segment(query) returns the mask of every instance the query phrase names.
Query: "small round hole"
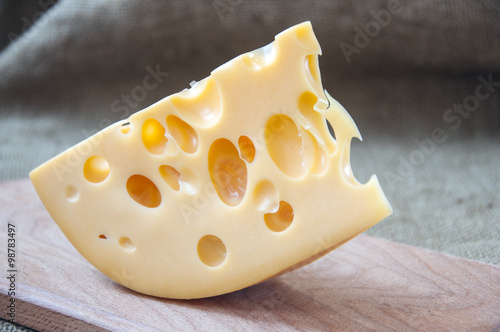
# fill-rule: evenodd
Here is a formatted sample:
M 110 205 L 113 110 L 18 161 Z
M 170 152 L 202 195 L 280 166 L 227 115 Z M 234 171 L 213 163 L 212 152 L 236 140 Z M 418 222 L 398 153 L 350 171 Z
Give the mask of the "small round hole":
M 132 241 L 127 237 L 120 237 L 118 241 L 118 244 L 125 250 L 130 252 L 135 251 L 136 248 Z
M 259 211 L 270 212 L 276 212 L 279 208 L 278 190 L 273 183 L 268 180 L 261 180 L 256 186 L 254 190 L 253 196 L 253 200 L 256 207 Z
M 68 186 L 66 189 L 65 196 L 68 201 L 73 201 L 71 202 L 77 201 L 79 197 L 79 193 L 75 187 L 73 186 Z
M 256 152 L 256 150 L 254 145 L 251 139 L 246 136 L 242 135 L 243 136 L 240 136 L 238 140 L 238 144 L 240 149 L 241 157 L 249 163 L 251 163 L 254 159 Z
M 131 127 L 130 123 L 128 122 L 122 124 L 120 130 L 123 134 L 127 134 L 130 131 Z
M 157 120 L 153 119 L 147 119 L 144 123 L 142 129 L 142 140 L 144 145 L 149 152 L 156 155 L 161 155 L 164 153 L 167 140 L 165 136 L 165 130 L 163 126 Z
M 295 28 L 298 39 L 302 41 L 302 42 L 306 42 L 308 37 L 310 36 L 310 27 L 306 26 L 308 25 L 304 25 L 300 27 L 299 26 L 296 30 Z
M 291 224 L 294 217 L 294 213 L 293 209 L 290 204 L 284 201 L 280 201 L 278 212 L 273 213 L 269 213 L 264 215 L 264 219 L 267 226 L 271 231 L 276 232 L 281 232 L 288 228 Z
M 109 175 L 110 169 L 108 162 L 103 157 L 99 156 L 93 156 L 88 158 L 84 165 L 83 169 L 84 177 L 90 182 L 94 183 L 98 183 L 104 181 L 107 177 Z
M 223 243 L 221 239 L 213 235 L 207 235 L 200 239 L 198 243 L 197 249 L 200 260 L 206 265 L 212 267 L 216 267 L 220 265 L 225 261 L 227 253 L 225 244 Z

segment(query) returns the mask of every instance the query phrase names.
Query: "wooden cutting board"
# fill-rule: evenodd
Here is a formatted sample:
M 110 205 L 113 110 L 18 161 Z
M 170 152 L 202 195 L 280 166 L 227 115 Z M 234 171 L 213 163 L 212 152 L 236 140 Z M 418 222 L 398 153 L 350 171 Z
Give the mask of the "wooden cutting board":
M 68 330 L 93 331 L 104 329 L 116 331 L 236 331 L 279 331 L 290 330 L 313 331 L 341 330 L 356 331 L 370 330 L 377 331 L 500 331 L 500 267 L 446 255 L 363 235 L 356 238 L 311 265 L 266 282 L 234 293 L 207 299 L 183 301 L 156 298 L 136 293 L 111 281 L 83 259 L 64 236 L 45 210 L 28 180 L 0 183 L 0 214 L 1 226 L 0 239 L 1 263 L 4 275 L 7 270 L 7 223 L 15 224 L 16 254 L 16 323 L 44 331 Z M 1 317 L 6 319 L 7 291 L 9 281 L 4 276 L 0 279 Z

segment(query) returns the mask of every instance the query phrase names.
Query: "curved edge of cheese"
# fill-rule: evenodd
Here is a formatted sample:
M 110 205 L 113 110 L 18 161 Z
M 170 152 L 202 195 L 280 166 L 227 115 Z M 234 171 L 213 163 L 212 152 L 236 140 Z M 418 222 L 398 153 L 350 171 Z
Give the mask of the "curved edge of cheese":
M 138 292 L 161 297 L 185 299 L 215 296 L 244 288 L 303 265 L 325 254 L 390 215 L 392 211 L 375 175 L 365 184 L 358 183 L 352 173 L 349 160 L 351 138 L 362 139 L 355 124 L 345 109 L 323 90 L 317 58 L 321 51 L 309 21 L 290 28 L 277 35 L 274 42 L 258 50 L 241 55 L 214 70 L 209 77 L 176 94 L 170 96 L 120 122 L 115 123 L 43 164 L 30 173 L 31 180 L 41 200 L 61 230 L 83 257 L 111 279 Z M 326 120 L 333 126 L 336 140 L 330 135 Z

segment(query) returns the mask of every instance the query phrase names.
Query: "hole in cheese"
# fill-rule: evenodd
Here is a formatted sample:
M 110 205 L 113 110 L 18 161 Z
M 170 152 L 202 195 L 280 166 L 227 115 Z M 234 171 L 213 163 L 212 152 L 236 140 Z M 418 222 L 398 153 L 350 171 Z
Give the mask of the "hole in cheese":
M 319 125 L 319 123 L 315 123 L 318 119 L 323 121 L 324 117 L 314 110 L 314 105 L 318 102 L 318 98 L 313 92 L 306 91 L 300 95 L 298 102 L 298 107 L 302 115 L 308 120 L 314 124 Z M 317 117 L 314 116 L 317 114 Z
M 148 119 L 143 123 L 142 130 L 142 140 L 144 145 L 149 152 L 156 155 L 162 155 L 165 150 L 165 146 L 168 140 L 165 136 L 165 130 L 163 126 L 157 120 L 153 119 Z
M 336 139 L 335 133 L 333 128 L 329 121 L 325 119 L 325 122 L 327 126 L 329 133 L 334 140 Z M 334 152 L 330 152 L 331 155 Z
M 121 125 L 120 130 L 123 134 L 125 134 L 129 133 L 129 132 L 131 128 L 130 122 L 126 122 Z
M 312 83 L 315 85 L 320 86 L 321 84 L 319 69 L 318 59 L 317 55 L 312 54 L 305 57 L 305 66 L 307 75 Z
M 310 131 L 306 130 L 303 136 L 303 150 L 305 151 L 311 172 L 315 174 L 322 174 L 327 168 L 328 163 L 328 159 L 326 153 L 320 146 L 317 141 L 315 137 Z
M 249 163 L 250 163 L 254 160 L 256 151 L 255 152 L 255 147 L 251 139 L 246 136 L 242 135 L 243 136 L 240 136 L 238 140 L 238 144 L 240 149 L 241 157 Z
M 191 89 L 187 89 L 171 97 L 170 100 L 172 104 L 182 115 L 189 123 L 197 125 L 201 127 L 208 127 L 216 124 L 222 114 L 221 99 L 217 85 L 212 77 L 207 78 L 194 84 Z
M 199 180 L 198 178 L 194 172 L 187 168 L 182 168 L 180 171 L 179 183 L 181 190 L 189 195 L 194 195 L 198 193 L 200 189 L 200 185 Z
M 73 202 L 77 201 L 79 197 L 79 193 L 75 187 L 73 186 L 67 186 L 66 189 L 65 196 L 67 200 Z
M 169 132 L 182 150 L 188 153 L 193 153 L 197 151 L 198 145 L 198 136 L 194 129 L 188 124 L 176 116 L 174 115 L 169 115 L 166 120 L 167 125 Z
M 209 150 L 208 157 L 208 165 L 210 177 L 218 195 L 223 202 L 230 206 L 237 206 L 242 200 L 245 194 L 247 185 L 247 170 L 245 162 L 240 159 L 238 152 L 236 148 L 231 141 L 222 138 L 213 142 Z
M 358 184 L 364 185 L 368 183 L 373 175 L 372 172 L 365 170 L 367 169 L 359 165 L 366 163 L 366 152 L 362 148 L 362 142 L 358 139 L 351 139 L 349 149 L 349 162 L 351 169 L 351 173 L 354 178 Z M 341 160 L 341 165 L 346 168 L 345 160 Z
M 324 115 L 323 115 L 314 109 L 315 106 L 318 102 L 318 97 L 313 92 L 307 91 L 301 94 L 299 98 L 297 106 L 301 114 L 307 122 L 307 126 L 311 132 L 322 145 L 325 145 L 327 150 L 329 154 L 333 154 L 335 151 L 336 145 L 331 133 L 330 132 L 326 121 Z
M 221 239 L 216 236 L 212 235 L 207 235 L 199 240 L 197 248 L 199 259 L 206 265 L 212 267 L 216 267 L 220 265 L 225 261 L 227 253 L 225 244 L 223 243 Z
M 268 180 L 261 180 L 256 186 L 254 190 L 253 196 L 253 200 L 255 205 L 258 210 L 266 212 L 275 212 L 278 210 L 279 206 L 278 191 L 273 183 Z
M 306 173 L 306 165 L 302 155 L 302 139 L 295 123 L 291 118 L 283 114 L 271 116 L 266 126 L 266 147 L 271 158 L 279 169 L 286 175 L 293 178 L 298 178 L 302 176 Z
M 307 43 L 311 38 L 310 39 L 310 34 L 307 26 L 299 26 L 295 31 L 297 38 L 303 43 Z
M 127 190 L 131 198 L 140 204 L 146 207 L 154 208 L 160 205 L 161 201 L 161 195 L 158 189 L 154 183 L 149 179 L 144 176 L 136 174 L 129 177 L 126 184 Z
M 350 153 L 351 145 L 352 141 L 351 140 L 347 142 L 346 142 L 342 151 L 341 159 L 340 161 L 340 165 L 344 179 L 349 183 L 356 186 L 360 186 L 361 185 L 356 178 L 353 173 L 350 161 Z
M 261 68 L 261 63 L 253 56 L 254 55 L 250 53 L 242 56 L 243 63 L 253 70 L 257 70 Z
M 283 231 L 289 227 L 293 221 L 294 215 L 293 209 L 290 204 L 282 200 L 279 204 L 279 208 L 277 212 L 273 213 L 269 213 L 264 215 L 264 219 L 267 226 L 271 231 L 275 232 L 279 232 Z
M 135 251 L 136 248 L 132 241 L 127 237 L 120 237 L 118 241 L 118 244 L 126 251 L 132 252 Z
M 94 183 L 98 183 L 104 181 L 107 177 L 109 175 L 110 169 L 109 165 L 106 159 L 100 156 L 93 156 L 88 158 L 85 163 L 83 169 L 84 177 L 90 182 Z
M 271 43 L 252 52 L 247 53 L 242 55 L 242 59 L 245 64 L 249 67 L 254 70 L 258 70 L 267 65 L 271 64 L 275 60 L 276 56 L 276 51 L 274 42 Z
M 180 174 L 177 170 L 170 166 L 166 165 L 163 165 L 159 167 L 159 171 L 162 177 L 173 190 L 178 191 L 180 188 L 179 180 Z

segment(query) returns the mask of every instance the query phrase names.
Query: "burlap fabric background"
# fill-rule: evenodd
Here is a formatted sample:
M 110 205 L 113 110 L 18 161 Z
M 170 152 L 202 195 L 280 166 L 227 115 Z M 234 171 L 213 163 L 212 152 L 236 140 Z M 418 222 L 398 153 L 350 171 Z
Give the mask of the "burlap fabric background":
M 266 45 L 283 29 L 306 20 L 311 21 L 323 50 L 320 60 L 324 87 L 347 108 L 358 125 L 365 142 L 354 142 L 352 160 L 354 173 L 360 181 L 366 181 L 371 173 L 376 173 L 395 211 L 393 216 L 367 232 L 373 235 L 500 265 L 500 202 L 498 198 L 500 175 L 499 129 L 500 63 L 500 6 L 497 1 L 435 0 L 413 1 L 406 0 L 266 1 L 235 0 L 195 1 L 103 1 L 61 0 L 48 9 L 50 0 L 1 2 L 0 105 L 1 180 L 25 178 L 31 169 L 107 125 L 131 114 L 163 97 L 187 87 L 190 81 L 203 79 L 213 69 L 241 53 Z M 151 71 L 159 71 L 156 89 L 139 94 L 143 79 Z

